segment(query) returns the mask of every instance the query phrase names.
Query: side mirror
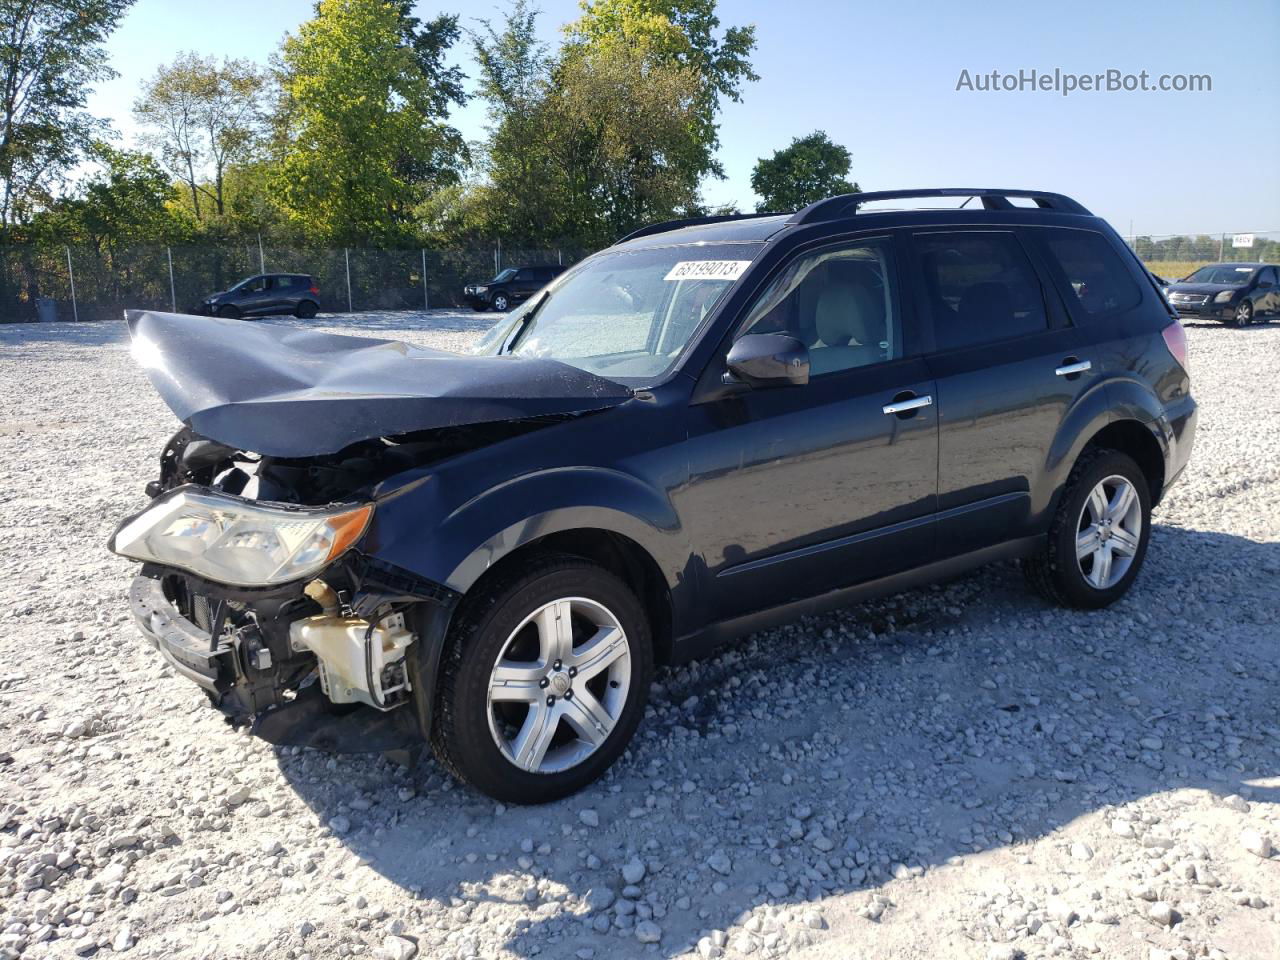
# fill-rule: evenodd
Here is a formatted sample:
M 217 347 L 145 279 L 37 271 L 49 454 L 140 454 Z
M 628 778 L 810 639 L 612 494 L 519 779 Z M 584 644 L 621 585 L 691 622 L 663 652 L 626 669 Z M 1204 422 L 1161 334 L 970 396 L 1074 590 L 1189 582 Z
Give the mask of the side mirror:
M 805 345 L 795 338 L 784 334 L 748 334 L 738 339 L 731 347 L 727 359 L 728 372 L 734 380 L 756 387 L 806 385 L 809 380 L 810 364 L 809 353 Z

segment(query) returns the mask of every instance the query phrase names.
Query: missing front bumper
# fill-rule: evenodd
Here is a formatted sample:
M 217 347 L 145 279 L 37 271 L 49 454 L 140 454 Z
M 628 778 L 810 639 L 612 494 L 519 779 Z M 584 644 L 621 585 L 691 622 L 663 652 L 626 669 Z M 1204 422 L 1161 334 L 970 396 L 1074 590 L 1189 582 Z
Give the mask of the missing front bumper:
M 299 676 L 299 670 L 278 666 L 266 674 L 237 659 L 241 651 L 229 640 L 214 644 L 208 631 L 186 617 L 165 593 L 163 580 L 139 575 L 130 587 L 130 608 L 141 634 L 176 672 L 205 690 L 211 702 L 234 724 L 251 723 L 251 733 L 276 745 L 304 746 L 336 753 L 387 752 L 412 748 L 422 744 L 422 728 L 414 710 L 407 708 L 383 711 L 362 705 L 335 705 L 314 681 L 294 690 L 294 684 L 281 685 L 280 680 Z M 313 662 L 303 672 L 310 673 Z
M 233 652 L 229 644 L 214 644 L 209 634 L 183 616 L 166 597 L 160 580 L 140 575 L 134 579 L 130 589 L 130 608 L 141 633 L 179 674 L 196 683 L 214 696 L 221 696 L 234 681 L 234 668 L 230 661 Z

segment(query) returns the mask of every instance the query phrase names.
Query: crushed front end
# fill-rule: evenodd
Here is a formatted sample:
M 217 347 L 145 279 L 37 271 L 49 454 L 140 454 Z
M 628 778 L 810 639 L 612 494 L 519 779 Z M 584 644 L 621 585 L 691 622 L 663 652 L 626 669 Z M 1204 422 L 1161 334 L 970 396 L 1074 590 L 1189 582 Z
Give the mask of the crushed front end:
M 113 552 L 144 563 L 130 590 L 130 607 L 141 632 L 179 674 L 198 684 L 234 724 L 252 723 L 255 732 L 273 742 L 314 746 L 341 752 L 402 749 L 420 741 L 426 728 L 419 715 L 427 700 L 414 694 L 428 668 L 420 654 L 424 645 L 437 650 L 457 596 L 452 591 L 381 562 L 360 549 L 377 501 L 368 498 L 370 480 L 403 467 L 404 446 L 378 441 L 360 445 L 341 457 L 324 457 L 315 462 L 255 456 L 197 436 L 188 429 L 178 432 L 161 455 L 161 477 L 147 486 L 152 504 L 120 524 L 108 545 Z

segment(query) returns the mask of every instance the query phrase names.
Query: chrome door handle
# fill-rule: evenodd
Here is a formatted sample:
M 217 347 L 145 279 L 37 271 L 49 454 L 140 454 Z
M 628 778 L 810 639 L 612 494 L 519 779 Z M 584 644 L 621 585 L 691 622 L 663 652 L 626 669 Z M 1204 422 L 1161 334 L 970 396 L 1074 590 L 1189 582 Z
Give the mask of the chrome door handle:
M 1087 360 L 1064 364 L 1055 369 L 1056 376 L 1068 376 L 1077 375 L 1091 370 L 1091 362 Z
M 933 400 L 930 394 L 890 403 L 883 406 L 882 410 L 885 415 L 894 415 L 925 407 L 932 405 Z

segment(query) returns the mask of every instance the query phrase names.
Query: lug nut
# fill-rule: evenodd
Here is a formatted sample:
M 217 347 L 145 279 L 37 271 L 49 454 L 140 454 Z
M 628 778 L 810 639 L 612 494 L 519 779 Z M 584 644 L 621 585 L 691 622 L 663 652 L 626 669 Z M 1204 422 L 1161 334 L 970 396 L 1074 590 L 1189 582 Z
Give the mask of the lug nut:
M 571 700 L 574 692 L 570 689 L 565 691 L 564 695 L 564 699 Z
M 553 706 L 555 702 L 555 696 L 547 696 L 547 706 Z
M 572 678 L 576 676 L 578 672 L 576 667 L 570 667 L 568 671 L 568 675 Z
M 553 662 L 553 669 L 560 670 L 562 666 L 562 661 L 558 659 Z
M 540 688 L 546 688 L 549 684 L 548 678 L 544 677 L 539 680 L 539 684 Z

